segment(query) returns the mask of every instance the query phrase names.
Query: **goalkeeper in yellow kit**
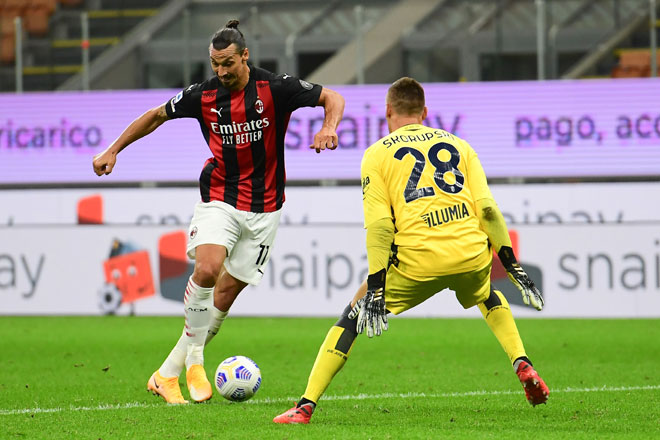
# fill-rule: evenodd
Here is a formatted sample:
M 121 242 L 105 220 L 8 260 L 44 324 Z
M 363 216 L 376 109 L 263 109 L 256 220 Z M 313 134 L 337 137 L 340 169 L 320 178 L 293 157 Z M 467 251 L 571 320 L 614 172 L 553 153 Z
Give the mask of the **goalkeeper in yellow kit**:
M 531 405 L 547 402 L 549 390 L 528 359 L 507 301 L 502 293 L 491 288 L 490 277 L 493 248 L 497 253 L 511 280 L 521 291 L 525 303 L 541 310 L 544 303 L 541 294 L 516 261 L 504 219 L 488 187 L 485 174 L 476 153 L 467 142 L 443 130 L 421 125 L 427 114 L 423 87 L 412 78 L 400 78 L 388 89 L 386 104 L 386 116 L 390 133 L 367 149 L 362 160 L 361 173 L 369 275 L 339 320 L 329 331 L 313 366 L 305 392 L 297 405 L 274 419 L 275 423 L 308 423 L 319 399 L 336 373 L 342 368 L 349 355 L 357 334 L 366 332 L 369 338 L 387 329 L 387 313 L 399 314 L 419 304 L 445 288 L 453 289 L 460 304 L 466 309 L 477 305 L 509 358 Z

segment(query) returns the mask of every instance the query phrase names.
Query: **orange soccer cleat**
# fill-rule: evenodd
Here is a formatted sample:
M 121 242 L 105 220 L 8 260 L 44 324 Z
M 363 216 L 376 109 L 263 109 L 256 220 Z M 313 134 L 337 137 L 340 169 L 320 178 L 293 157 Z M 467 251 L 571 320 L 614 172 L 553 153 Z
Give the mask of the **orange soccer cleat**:
M 212 386 L 208 380 L 204 369 L 202 365 L 196 364 L 187 369 L 186 376 L 187 384 L 191 399 L 197 402 L 202 402 L 208 400 L 212 397 Z
M 520 381 L 524 388 L 527 399 L 533 407 L 534 406 L 547 402 L 549 393 L 549 390 L 542 378 L 538 374 L 534 369 L 531 364 L 525 361 L 521 361 L 517 369 L 516 373 Z
M 169 377 L 166 378 L 160 375 L 158 370 L 153 373 L 148 382 L 147 389 L 155 395 L 160 395 L 169 404 L 186 404 L 189 402 L 183 398 L 179 385 L 177 376 Z
M 281 424 L 308 424 L 311 418 L 314 409 L 312 404 L 305 404 L 300 407 L 296 406 L 285 412 L 277 416 L 273 420 L 273 422 Z

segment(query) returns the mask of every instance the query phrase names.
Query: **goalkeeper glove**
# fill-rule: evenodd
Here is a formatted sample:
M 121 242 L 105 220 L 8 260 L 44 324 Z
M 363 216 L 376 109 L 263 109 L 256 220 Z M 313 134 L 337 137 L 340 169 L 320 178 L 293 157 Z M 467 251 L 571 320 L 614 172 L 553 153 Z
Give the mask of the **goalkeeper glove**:
M 544 305 L 544 300 L 541 293 L 526 273 L 518 263 L 511 247 L 503 246 L 498 253 L 499 258 L 506 270 L 508 276 L 511 281 L 520 291 L 525 305 L 531 305 L 536 309 L 540 311 Z
M 388 323 L 384 292 L 386 269 L 382 270 L 374 274 L 368 276 L 367 283 L 367 292 L 365 296 L 358 300 L 348 316 L 350 320 L 357 318 L 357 333 L 362 334 L 366 328 L 367 337 L 380 336 L 382 331 L 388 329 Z

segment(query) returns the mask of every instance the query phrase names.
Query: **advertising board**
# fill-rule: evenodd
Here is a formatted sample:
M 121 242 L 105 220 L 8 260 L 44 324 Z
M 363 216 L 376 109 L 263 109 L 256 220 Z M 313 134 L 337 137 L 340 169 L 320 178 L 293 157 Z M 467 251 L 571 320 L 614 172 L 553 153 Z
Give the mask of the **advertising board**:
M 187 227 L 193 212 L 194 205 L 200 198 L 198 188 L 136 188 L 5 190 L 0 191 L 0 225 L 69 225 L 81 223 L 98 223 L 118 225 L 180 225 Z M 655 201 L 660 200 L 660 182 L 600 183 L 491 185 L 491 190 L 509 226 L 524 224 L 660 222 L 660 205 Z M 281 219 L 282 224 L 362 224 L 362 194 L 359 186 L 320 187 L 291 187 L 286 188 L 286 196 Z
M 97 315 L 106 313 L 148 315 L 182 315 L 185 285 L 193 265 L 184 255 L 187 230 L 171 226 L 119 226 L 89 225 L 79 226 L 25 227 L 21 226 L 0 228 L 0 298 L 0 315 Z M 510 231 L 517 236 L 519 261 L 545 294 L 546 306 L 542 312 L 523 306 L 519 293 L 506 278 L 495 278 L 492 282 L 507 296 L 516 317 L 660 317 L 660 230 L 656 225 L 590 224 L 556 225 L 518 225 Z M 260 286 L 249 286 L 238 298 L 232 309 L 232 315 L 249 316 L 338 316 L 368 273 L 364 245 L 364 231 L 360 225 L 284 225 L 280 228 L 272 257 Z M 450 290 L 445 290 L 403 316 L 479 317 L 478 309 L 463 310 Z
M 660 171 L 660 112 L 656 109 L 660 95 L 660 79 L 617 79 L 603 80 L 425 84 L 428 117 L 424 124 L 446 130 L 466 139 L 477 150 L 489 178 L 525 177 L 640 176 L 657 175 Z M 144 90 L 11 94 L 0 94 L 0 108 L 7 109 L 0 117 L 0 184 L 57 182 L 62 183 L 90 183 L 195 181 L 210 153 L 196 121 L 191 119 L 170 121 L 148 136 L 122 152 L 113 174 L 99 178 L 92 172 L 91 158 L 112 142 L 128 124 L 148 109 L 165 103 L 176 95 L 180 90 Z M 285 143 L 288 180 L 359 180 L 361 154 L 372 143 L 387 133 L 384 104 L 387 85 L 331 86 L 347 99 L 344 117 L 338 128 L 339 149 L 318 155 L 308 148 L 323 119 L 323 108 L 302 108 L 292 114 Z

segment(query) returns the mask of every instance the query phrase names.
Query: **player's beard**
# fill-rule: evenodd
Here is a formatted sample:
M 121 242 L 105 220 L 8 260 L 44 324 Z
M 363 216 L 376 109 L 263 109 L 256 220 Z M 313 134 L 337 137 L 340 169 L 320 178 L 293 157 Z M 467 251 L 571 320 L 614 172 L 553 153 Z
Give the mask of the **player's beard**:
M 244 70 L 238 69 L 233 73 L 227 72 L 223 75 L 218 77 L 223 87 L 229 90 L 234 91 L 238 91 L 243 81 L 249 79 L 249 70 L 246 65 Z
M 238 85 L 238 76 L 230 74 L 220 77 L 219 78 L 221 83 L 223 87 L 227 89 L 232 90 Z
M 219 78 L 223 86 L 228 89 L 231 89 L 232 85 L 236 84 L 237 78 L 237 77 L 233 75 L 226 75 L 224 76 Z

